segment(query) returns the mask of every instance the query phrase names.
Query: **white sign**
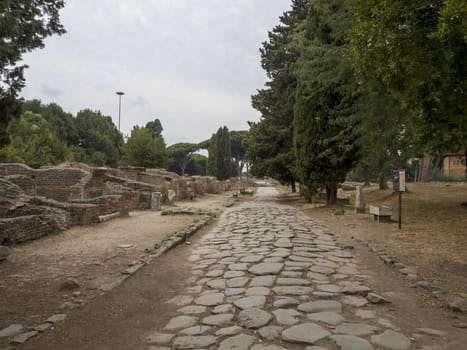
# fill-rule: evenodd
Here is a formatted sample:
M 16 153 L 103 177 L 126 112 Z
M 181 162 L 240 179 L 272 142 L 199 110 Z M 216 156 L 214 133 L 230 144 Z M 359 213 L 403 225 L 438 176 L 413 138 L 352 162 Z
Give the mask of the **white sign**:
M 401 192 L 405 192 L 406 190 L 406 174 L 405 170 L 399 170 L 399 191 Z

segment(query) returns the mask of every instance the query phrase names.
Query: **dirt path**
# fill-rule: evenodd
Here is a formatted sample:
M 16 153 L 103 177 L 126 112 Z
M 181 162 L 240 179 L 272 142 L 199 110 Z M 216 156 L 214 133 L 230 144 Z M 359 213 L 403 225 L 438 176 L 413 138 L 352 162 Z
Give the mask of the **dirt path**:
M 11 324 L 20 324 L 26 327 L 35 327 L 54 314 L 67 313 L 70 309 L 87 304 L 102 294 L 100 288 L 113 282 L 121 276 L 124 270 L 146 255 L 148 251 L 168 235 L 183 229 L 200 218 L 199 216 L 161 216 L 159 212 L 139 211 L 130 213 L 130 217 L 120 218 L 101 224 L 89 227 L 75 227 L 61 234 L 47 237 L 15 246 L 7 261 L 0 264 L 0 329 L 7 327 Z M 208 195 L 193 201 L 177 203 L 176 208 L 205 208 L 220 214 L 232 194 L 226 193 L 222 195 Z M 7 344 L 8 338 L 0 338 L 0 348 Z

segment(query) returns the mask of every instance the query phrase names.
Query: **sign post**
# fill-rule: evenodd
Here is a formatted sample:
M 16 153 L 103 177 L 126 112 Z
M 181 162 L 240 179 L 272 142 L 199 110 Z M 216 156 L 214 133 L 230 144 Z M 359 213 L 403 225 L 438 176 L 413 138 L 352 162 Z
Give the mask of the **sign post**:
M 402 169 L 394 171 L 393 176 L 393 191 L 397 193 L 398 193 L 399 199 L 399 208 L 398 213 L 399 211 L 398 220 L 398 228 L 401 229 L 402 223 L 402 192 L 406 192 L 406 174 L 404 169 Z

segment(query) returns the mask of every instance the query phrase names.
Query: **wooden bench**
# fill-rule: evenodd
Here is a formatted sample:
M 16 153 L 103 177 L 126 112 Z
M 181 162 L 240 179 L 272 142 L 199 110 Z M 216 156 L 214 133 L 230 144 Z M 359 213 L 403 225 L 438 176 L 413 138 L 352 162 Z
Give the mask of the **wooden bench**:
M 382 206 L 376 206 L 370 205 L 369 207 L 369 211 L 372 216 L 374 221 L 378 221 L 378 223 L 383 222 L 391 222 L 392 211 L 391 207 L 380 205 Z

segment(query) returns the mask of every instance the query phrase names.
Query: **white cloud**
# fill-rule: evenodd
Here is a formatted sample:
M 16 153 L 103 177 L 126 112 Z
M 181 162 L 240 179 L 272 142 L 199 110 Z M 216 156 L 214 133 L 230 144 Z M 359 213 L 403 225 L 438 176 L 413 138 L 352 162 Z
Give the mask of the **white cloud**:
M 227 125 L 231 129 L 247 129 L 246 120 L 256 120 L 259 114 L 250 107 L 250 95 L 263 85 L 265 76 L 261 69 L 258 49 L 267 36 L 267 32 L 278 23 L 278 17 L 289 8 L 289 0 L 140 0 L 136 1 L 124 0 L 69 0 L 62 14 L 62 20 L 68 32 L 65 36 L 48 38 L 45 49 L 28 54 L 24 59 L 31 67 L 26 73 L 27 85 L 23 94 L 25 98 L 38 98 L 46 102 L 57 102 L 67 111 L 74 113 L 83 108 L 91 108 L 112 116 L 116 125 L 118 117 L 118 99 L 115 92 L 119 90 L 126 92 L 122 99 L 122 131 L 128 135 L 134 125 L 143 125 L 157 117 L 162 121 L 166 143 L 185 142 L 195 142 L 206 139 L 222 125 Z

